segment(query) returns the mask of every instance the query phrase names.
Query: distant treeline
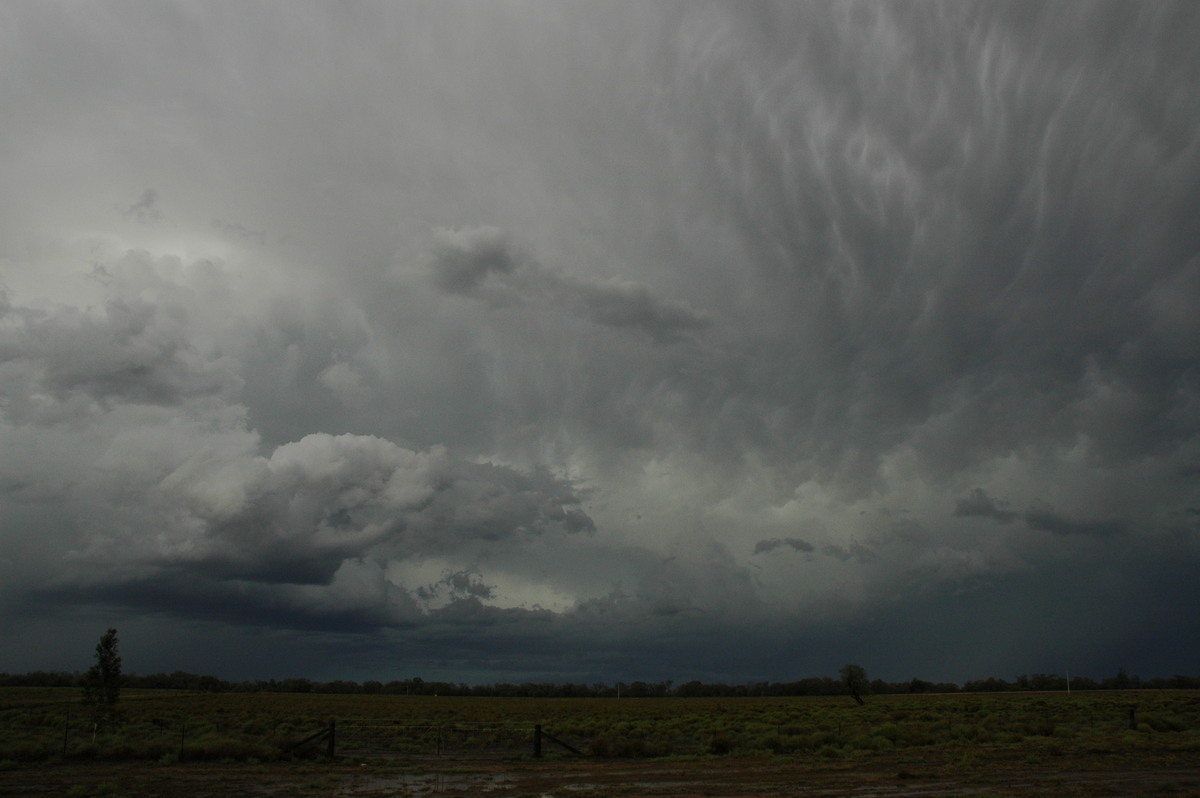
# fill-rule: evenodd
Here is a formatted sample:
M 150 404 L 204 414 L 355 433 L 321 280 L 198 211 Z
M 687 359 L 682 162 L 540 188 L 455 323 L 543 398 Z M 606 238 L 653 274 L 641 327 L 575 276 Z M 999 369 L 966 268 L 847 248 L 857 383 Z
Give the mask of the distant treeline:
M 677 685 L 672 681 L 651 682 L 637 681 L 610 684 L 538 683 L 500 683 L 472 685 L 414 678 L 384 682 L 371 680 L 360 683 L 342 680 L 323 682 L 297 678 L 245 681 L 226 681 L 213 676 L 179 672 L 145 675 L 123 674 L 121 680 L 122 687 L 137 689 L 166 689 L 205 692 L 260 692 L 512 697 L 712 697 L 825 696 L 846 694 L 846 688 L 840 680 L 828 677 L 812 677 L 790 682 L 755 682 L 740 684 L 708 683 L 693 680 Z M 993 677 L 959 684 L 915 679 L 900 682 L 872 681 L 869 688 L 873 694 L 899 694 L 1020 691 L 1065 691 L 1068 685 L 1065 676 L 1045 674 L 1021 675 L 1010 681 Z M 1137 689 L 1200 689 L 1200 677 L 1184 676 L 1144 679 L 1121 670 L 1114 676 L 1099 681 L 1074 675 L 1070 680 L 1070 690 Z M 53 687 L 76 687 L 82 685 L 82 673 L 36 671 L 23 674 L 0 673 L 0 686 Z

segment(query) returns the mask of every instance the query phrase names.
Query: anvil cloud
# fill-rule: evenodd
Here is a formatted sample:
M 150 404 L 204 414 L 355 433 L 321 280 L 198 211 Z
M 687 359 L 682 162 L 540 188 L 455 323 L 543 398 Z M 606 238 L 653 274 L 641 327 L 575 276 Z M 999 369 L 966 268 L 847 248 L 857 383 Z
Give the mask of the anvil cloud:
M 874 677 L 956 680 L 1030 672 L 1192 674 L 1199 659 L 1200 541 L 1200 10 L 1191 2 L 638 3 L 128 3 L 12 3 L 0 15 L 0 501 L 0 671 L 84 668 L 95 636 L 118 626 L 128 670 L 212 672 L 222 676 L 467 680 L 792 679 L 860 661 Z

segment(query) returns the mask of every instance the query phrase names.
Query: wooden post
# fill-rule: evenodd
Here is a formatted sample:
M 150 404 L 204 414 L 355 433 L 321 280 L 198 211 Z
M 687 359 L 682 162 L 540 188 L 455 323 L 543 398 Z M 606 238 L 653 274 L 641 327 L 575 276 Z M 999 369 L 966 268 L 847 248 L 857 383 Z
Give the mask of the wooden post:
M 1136 716 L 1136 705 L 1129 706 L 1129 729 L 1136 731 L 1138 727 Z
M 181 722 L 181 733 L 178 759 L 181 763 L 184 758 L 184 747 L 186 731 L 186 719 Z
M 534 731 L 534 757 L 539 759 L 542 755 L 542 724 L 535 724 Z
M 69 728 L 69 713 L 67 713 L 64 718 L 64 730 L 63 753 L 63 758 L 66 759 L 68 752 Z
M 327 757 L 334 760 L 336 751 L 336 744 L 335 740 L 336 736 L 336 721 L 331 718 L 329 725 L 327 747 Z

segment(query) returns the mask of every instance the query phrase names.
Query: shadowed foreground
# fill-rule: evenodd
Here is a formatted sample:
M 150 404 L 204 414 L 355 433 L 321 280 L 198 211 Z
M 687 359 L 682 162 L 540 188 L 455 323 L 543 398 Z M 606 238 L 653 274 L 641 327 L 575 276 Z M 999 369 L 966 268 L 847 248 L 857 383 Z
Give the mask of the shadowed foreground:
M 981 748 L 978 752 L 948 757 L 930 753 L 822 763 L 771 757 L 705 757 L 692 760 L 622 761 L 581 760 L 503 761 L 462 758 L 436 758 L 368 762 L 156 765 L 125 763 L 74 763 L 24 766 L 0 772 L 0 796 L 127 796 L 131 798 L 170 798 L 241 795 L 264 796 L 399 796 L 422 795 L 469 796 L 702 796 L 821 795 L 888 796 L 1010 795 L 1017 796 L 1200 796 L 1200 767 L 1193 758 L 1176 754 L 1125 756 L 1112 754 L 1066 755 L 1047 761 Z

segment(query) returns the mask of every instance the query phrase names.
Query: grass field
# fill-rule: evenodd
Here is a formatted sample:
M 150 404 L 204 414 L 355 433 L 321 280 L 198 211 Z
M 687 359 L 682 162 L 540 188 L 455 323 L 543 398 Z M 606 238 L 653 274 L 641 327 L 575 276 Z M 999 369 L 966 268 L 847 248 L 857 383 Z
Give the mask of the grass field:
M 957 794 L 1200 795 L 1200 694 L 1188 691 L 894 695 L 871 697 L 861 708 L 848 698 L 517 699 L 256 693 L 215 694 L 125 691 L 119 722 L 93 727 L 75 689 L 3 688 L 0 692 L 0 794 L 9 795 L 410 795 L 424 794 L 567 795 L 700 795 L 800 794 L 820 789 L 915 795 Z M 288 748 L 336 720 L 336 759 L 330 761 L 325 739 L 288 752 Z M 578 757 L 545 738 L 542 759 L 533 758 L 534 724 L 588 756 Z

